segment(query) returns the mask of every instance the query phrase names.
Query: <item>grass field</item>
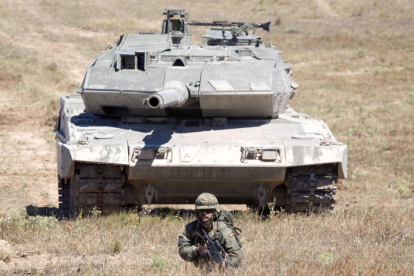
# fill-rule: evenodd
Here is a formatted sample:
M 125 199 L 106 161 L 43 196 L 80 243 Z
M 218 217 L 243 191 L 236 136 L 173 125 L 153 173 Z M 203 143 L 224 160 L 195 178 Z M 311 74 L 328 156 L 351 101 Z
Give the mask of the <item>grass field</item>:
M 293 64 L 294 79 L 299 85 L 298 93 L 290 103 L 294 109 L 325 121 L 338 140 L 349 145 L 349 168 L 348 179 L 338 184 L 338 203 L 334 213 L 316 216 L 289 216 L 282 213 L 265 220 L 248 212 L 237 214 L 237 223 L 243 230 L 245 260 L 241 268 L 231 274 L 319 275 L 414 275 L 414 228 L 413 221 L 414 195 L 414 3 L 409 0 L 337 0 L 169 1 L 168 5 L 160 1 L 123 0 L 114 1 L 5 0 L 0 2 L 0 156 L 0 274 L 75 274 L 104 275 L 127 274 L 195 274 L 200 273 L 178 257 L 176 244 L 178 235 L 190 218 L 173 214 L 163 217 L 131 212 L 107 217 L 78 218 L 68 222 L 58 222 L 52 217 L 28 216 L 26 206 L 57 208 L 56 164 L 53 127 L 58 107 L 59 96 L 71 93 L 81 84 L 85 69 L 98 53 L 124 33 L 160 32 L 163 8 L 185 8 L 190 14 L 190 19 L 199 21 L 226 20 L 257 22 L 272 21 L 270 33 L 259 31 L 266 44 L 270 42 L 283 51 L 285 60 Z M 193 40 L 199 42 L 206 29 L 192 27 Z
M 336 211 L 332 214 L 314 216 L 278 214 L 264 221 L 254 213 L 242 213 L 236 216 L 236 223 L 243 228 L 242 240 L 245 259 L 239 270 L 229 272 L 230 275 L 334 275 L 412 275 L 413 270 L 412 255 L 414 244 L 414 235 L 413 208 L 401 208 L 367 207 Z M 177 234 L 183 231 L 184 224 L 191 221 L 191 217 L 176 215 L 172 212 L 166 216 L 153 216 L 145 214 L 123 213 L 106 217 L 78 218 L 74 221 L 58 222 L 54 217 L 35 217 L 15 216 L 0 223 L 0 239 L 5 240 L 0 256 L 3 261 L 0 266 L 5 274 L 11 273 L 24 274 L 30 270 L 33 275 L 45 274 L 137 275 L 159 274 L 168 275 L 202 275 L 192 264 L 181 261 L 177 251 Z

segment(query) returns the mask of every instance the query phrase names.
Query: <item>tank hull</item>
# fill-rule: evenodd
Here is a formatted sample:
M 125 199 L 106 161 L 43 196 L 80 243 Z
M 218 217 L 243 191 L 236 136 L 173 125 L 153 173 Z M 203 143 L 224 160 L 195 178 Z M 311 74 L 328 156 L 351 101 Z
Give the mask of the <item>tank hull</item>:
M 62 97 L 60 119 L 56 129 L 57 136 L 58 168 L 61 190 L 69 191 L 68 184 L 77 185 L 71 196 L 61 197 L 61 206 L 68 206 L 68 214 L 84 208 L 89 210 L 96 206 L 101 209 L 110 206 L 109 210 L 115 210 L 124 204 L 181 204 L 192 203 L 201 192 L 214 193 L 222 204 L 246 204 L 256 206 L 264 206 L 276 198 L 276 206 L 285 207 L 290 204 L 289 199 L 293 193 L 289 189 L 292 182 L 299 186 L 293 192 L 300 194 L 300 186 L 307 194 L 300 196 L 298 204 L 309 203 L 320 185 L 323 189 L 324 206 L 332 207 L 334 190 L 332 182 L 346 177 L 347 153 L 347 146 L 337 142 L 324 122 L 312 119 L 291 109 L 274 119 L 238 119 L 214 118 L 201 119 L 175 118 L 107 118 L 84 113 L 81 99 L 77 96 Z M 114 167 L 121 169 L 115 174 L 105 175 L 106 171 Z M 318 172 L 319 168 L 323 168 L 324 172 Z M 77 201 L 72 198 L 84 198 Z

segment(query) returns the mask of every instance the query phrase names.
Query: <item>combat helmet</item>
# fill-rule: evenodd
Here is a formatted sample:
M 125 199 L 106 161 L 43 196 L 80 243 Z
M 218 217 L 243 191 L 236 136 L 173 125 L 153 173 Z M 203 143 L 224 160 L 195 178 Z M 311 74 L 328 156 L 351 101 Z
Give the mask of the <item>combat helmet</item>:
M 219 204 L 217 198 L 213 194 L 207 193 L 201 193 L 197 198 L 195 202 L 195 211 L 200 210 L 213 210 L 218 213 L 220 210 Z

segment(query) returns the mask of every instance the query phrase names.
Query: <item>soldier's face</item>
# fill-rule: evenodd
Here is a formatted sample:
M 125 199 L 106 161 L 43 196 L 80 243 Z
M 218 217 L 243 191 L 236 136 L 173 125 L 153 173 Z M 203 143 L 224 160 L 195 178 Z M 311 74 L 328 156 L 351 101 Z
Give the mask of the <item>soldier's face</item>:
M 201 221 L 201 222 L 206 223 L 210 221 L 213 215 L 213 210 L 201 210 L 199 211 L 198 212 L 198 216 Z

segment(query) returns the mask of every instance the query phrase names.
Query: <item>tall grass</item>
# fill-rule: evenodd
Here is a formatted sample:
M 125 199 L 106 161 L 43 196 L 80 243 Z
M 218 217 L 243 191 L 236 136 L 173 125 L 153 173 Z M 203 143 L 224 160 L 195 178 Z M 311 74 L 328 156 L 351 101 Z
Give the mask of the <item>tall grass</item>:
M 288 215 L 280 213 L 267 219 L 262 218 L 251 212 L 241 212 L 236 215 L 236 224 L 244 230 L 241 238 L 243 245 L 244 260 L 240 268 L 230 273 L 234 275 L 290 275 L 294 274 L 307 275 L 330 275 L 334 272 L 341 275 L 372 275 L 382 273 L 389 275 L 408 275 L 414 271 L 414 218 L 412 208 L 383 208 L 370 207 L 336 211 L 330 214 L 314 215 Z M 0 264 L 0 268 L 5 272 L 20 272 L 26 271 L 30 262 L 32 271 L 63 275 L 72 273 L 102 275 L 108 274 L 127 275 L 145 274 L 178 275 L 189 274 L 196 275 L 200 273 L 196 268 L 180 259 L 177 245 L 178 235 L 193 218 L 185 216 L 180 216 L 173 212 L 162 216 L 154 216 L 144 213 L 126 212 L 105 217 L 96 216 L 65 221 L 58 221 L 52 217 L 27 217 L 22 213 L 0 222 L 0 239 L 6 240 L 11 245 L 13 252 L 7 261 Z

